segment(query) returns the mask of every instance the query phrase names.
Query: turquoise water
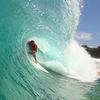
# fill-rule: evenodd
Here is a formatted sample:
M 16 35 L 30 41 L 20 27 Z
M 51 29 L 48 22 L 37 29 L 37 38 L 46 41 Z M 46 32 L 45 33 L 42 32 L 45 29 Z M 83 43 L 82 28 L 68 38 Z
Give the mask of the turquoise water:
M 100 81 L 95 81 L 91 83 L 86 82 L 82 82 L 79 80 L 69 78 L 61 73 L 65 73 L 61 66 L 63 66 L 68 65 L 69 61 L 64 59 L 64 55 L 61 55 L 61 52 L 63 52 L 64 48 L 69 45 L 70 42 L 74 35 L 73 34 L 76 28 L 78 23 L 79 13 L 79 1 L 77 0 L 76 1 L 72 0 L 9 0 L 11 1 L 5 0 L 0 0 L 0 100 L 100 100 Z M 48 72 L 46 72 L 37 69 L 28 56 L 26 43 L 30 38 L 34 38 L 39 47 L 37 54 L 38 61 L 45 67 L 49 65 Z M 58 67 L 56 67 L 52 69 L 52 65 Z M 50 61 L 52 64 L 46 62 Z

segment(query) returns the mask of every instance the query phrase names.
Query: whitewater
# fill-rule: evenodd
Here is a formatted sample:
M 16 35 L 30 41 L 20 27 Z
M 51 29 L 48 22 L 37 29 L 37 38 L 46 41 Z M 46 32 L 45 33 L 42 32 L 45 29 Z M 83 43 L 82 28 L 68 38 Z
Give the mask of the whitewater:
M 0 0 L 0 100 L 93 100 L 99 100 L 99 94 L 98 87 L 100 86 L 97 74 L 99 65 L 99 61 L 95 60 L 86 52 L 84 48 L 80 47 L 80 45 L 74 40 L 75 32 L 79 23 L 79 19 L 81 12 L 82 0 L 9 0 L 11 1 L 4 0 Z M 33 38 L 38 45 L 37 57 L 39 64 L 34 64 L 34 60 L 32 56 L 28 53 L 29 49 L 26 43 Z M 98 63 L 94 63 L 97 61 Z

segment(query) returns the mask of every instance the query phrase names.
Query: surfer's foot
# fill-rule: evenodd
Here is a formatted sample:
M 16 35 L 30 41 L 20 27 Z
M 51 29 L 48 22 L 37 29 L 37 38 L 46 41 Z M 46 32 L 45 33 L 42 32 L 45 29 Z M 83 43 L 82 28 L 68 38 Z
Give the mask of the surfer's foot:
M 37 61 L 34 62 L 37 64 Z

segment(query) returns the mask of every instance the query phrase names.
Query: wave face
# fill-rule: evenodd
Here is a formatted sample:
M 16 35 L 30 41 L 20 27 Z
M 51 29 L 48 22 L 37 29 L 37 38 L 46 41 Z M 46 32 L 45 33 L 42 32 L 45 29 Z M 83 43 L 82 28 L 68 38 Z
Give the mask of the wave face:
M 70 43 L 74 36 L 74 32 L 77 26 L 80 13 L 80 1 L 78 0 L 23 0 L 10 0 L 8 3 L 8 0 L 0 0 L 0 100 L 43 100 L 41 99 L 49 100 L 54 100 L 58 99 L 61 100 L 65 99 L 72 100 L 76 100 L 84 98 L 83 96 L 71 96 L 72 94 L 68 93 L 68 88 L 73 94 L 77 95 L 84 95 L 86 89 L 83 89 L 83 91 L 79 91 L 81 90 L 79 89 L 84 87 L 80 86 L 76 89 L 74 87 L 75 84 L 73 80 L 69 78 L 65 80 L 61 75 L 65 76 L 69 73 L 69 66 L 72 65 L 68 63 L 70 57 L 67 56 L 65 60 L 64 56 L 65 57 L 64 51 L 66 47 L 69 48 Z M 39 49 L 37 53 L 37 57 L 39 62 L 41 62 L 42 65 L 51 70 L 51 73 L 46 73 L 40 70 L 38 70 L 34 67 L 32 63 L 30 63 L 26 54 L 27 54 L 27 49 L 26 45 L 27 41 L 31 38 L 32 38 L 34 39 L 38 45 Z M 52 72 L 53 71 L 59 73 L 57 74 L 56 74 Z M 77 92 L 74 93 L 75 89 Z M 73 83 L 73 85 L 69 83 Z M 71 80 L 70 82 L 68 81 Z

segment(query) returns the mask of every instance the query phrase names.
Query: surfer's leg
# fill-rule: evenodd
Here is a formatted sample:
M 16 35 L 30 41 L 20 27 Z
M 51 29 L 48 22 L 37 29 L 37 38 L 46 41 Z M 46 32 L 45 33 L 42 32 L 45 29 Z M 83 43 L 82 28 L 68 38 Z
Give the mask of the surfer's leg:
M 35 63 L 37 63 L 36 54 L 37 53 L 33 53 L 33 56 L 35 60 Z

